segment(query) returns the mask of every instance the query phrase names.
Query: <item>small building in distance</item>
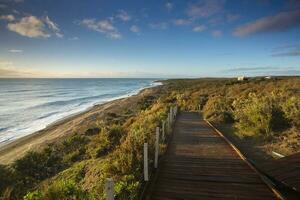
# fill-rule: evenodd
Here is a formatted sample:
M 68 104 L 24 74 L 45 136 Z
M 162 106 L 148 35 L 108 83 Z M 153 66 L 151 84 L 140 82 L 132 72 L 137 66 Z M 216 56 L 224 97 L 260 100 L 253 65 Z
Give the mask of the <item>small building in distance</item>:
M 240 76 L 238 77 L 237 78 L 238 81 L 244 81 L 248 79 L 244 76 Z
M 269 80 L 273 78 L 270 76 L 267 76 L 264 78 Z

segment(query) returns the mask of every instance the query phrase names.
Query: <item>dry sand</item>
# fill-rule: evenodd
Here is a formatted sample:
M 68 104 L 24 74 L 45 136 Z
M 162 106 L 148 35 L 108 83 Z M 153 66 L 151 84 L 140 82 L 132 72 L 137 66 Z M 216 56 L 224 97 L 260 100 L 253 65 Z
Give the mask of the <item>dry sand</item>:
M 157 94 L 161 91 L 162 86 L 158 86 L 142 90 L 139 94 L 126 98 L 115 100 L 101 105 L 97 105 L 86 111 L 79 114 L 68 117 L 53 124 L 42 130 L 21 138 L 14 141 L 1 147 L 0 148 L 0 164 L 8 164 L 21 157 L 29 150 L 38 150 L 46 146 L 50 143 L 61 140 L 75 133 L 81 133 L 85 131 L 90 127 L 94 125 L 98 121 L 104 118 L 107 113 L 118 113 L 125 109 L 130 109 L 134 107 L 138 101 L 147 96 L 151 96 Z

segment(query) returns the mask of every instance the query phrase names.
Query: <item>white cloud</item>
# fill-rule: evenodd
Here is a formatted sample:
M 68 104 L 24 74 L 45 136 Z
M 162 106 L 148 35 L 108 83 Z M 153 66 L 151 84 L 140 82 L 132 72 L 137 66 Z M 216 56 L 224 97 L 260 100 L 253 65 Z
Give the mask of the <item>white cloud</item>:
M 221 37 L 223 35 L 222 31 L 218 30 L 214 30 L 210 33 L 212 33 L 212 36 L 217 37 Z
M 122 36 L 119 32 L 115 26 L 114 28 L 114 26 L 110 20 L 106 19 L 97 21 L 96 19 L 84 19 L 78 24 L 80 24 L 90 29 L 104 34 L 108 37 L 112 38 L 113 39 L 121 39 L 122 37 Z
M 0 16 L 0 20 L 5 20 L 11 22 L 15 20 L 15 17 L 14 16 L 10 14 L 11 15 L 4 15 Z
M 193 29 L 194 32 L 202 32 L 206 30 L 206 26 L 202 25 L 198 25 L 200 26 L 195 26 Z
M 190 25 L 192 23 L 191 20 L 187 19 L 177 19 L 173 21 L 175 25 L 179 26 L 183 26 Z
M 173 5 L 172 3 L 168 2 L 165 4 L 166 9 L 170 11 L 172 10 L 174 6 Z
M 47 38 L 51 35 L 46 32 L 44 23 L 41 20 L 34 16 L 27 16 L 29 17 L 24 17 L 19 21 L 15 23 L 9 23 L 7 26 L 9 30 L 17 33 L 23 36 L 34 38 L 38 37 Z
M 206 18 L 221 12 L 223 11 L 223 7 L 225 2 L 225 0 L 204 0 L 200 1 L 198 3 L 189 5 L 188 9 L 187 10 L 187 15 L 193 18 L 200 18 L 198 17 Z
M 120 19 L 121 20 L 126 22 L 131 20 L 132 19 L 130 15 L 125 11 L 123 10 L 119 10 L 119 12 L 116 17 Z
M 10 49 L 9 52 L 12 53 L 23 53 L 23 50 L 17 49 Z
M 63 34 L 61 34 L 57 24 L 50 20 L 48 16 L 47 16 L 43 19 L 39 19 L 38 17 L 34 16 L 26 16 L 15 22 L 12 22 L 8 23 L 7 28 L 11 31 L 15 32 L 23 36 L 24 36 L 32 38 L 48 38 L 52 36 L 50 35 L 55 35 L 58 37 L 63 37 Z
M 130 31 L 136 33 L 140 33 L 140 30 L 138 26 L 134 25 L 133 24 L 130 28 Z

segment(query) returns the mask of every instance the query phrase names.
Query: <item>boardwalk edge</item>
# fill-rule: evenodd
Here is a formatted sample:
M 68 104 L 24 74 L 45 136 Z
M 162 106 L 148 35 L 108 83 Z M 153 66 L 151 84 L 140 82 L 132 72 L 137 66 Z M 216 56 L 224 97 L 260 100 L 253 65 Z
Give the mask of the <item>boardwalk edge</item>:
M 247 159 L 235 145 L 229 140 L 225 137 L 223 133 L 218 130 L 213 124 L 208 121 L 209 120 L 204 119 L 205 122 L 219 135 L 225 140 L 244 162 L 254 171 L 259 175 L 261 179 L 269 188 L 276 196 L 278 198 L 282 200 L 286 200 L 278 190 L 274 188 L 274 187 L 271 180 L 269 180 L 269 178 L 265 176 L 258 171 L 255 166 L 250 163 Z

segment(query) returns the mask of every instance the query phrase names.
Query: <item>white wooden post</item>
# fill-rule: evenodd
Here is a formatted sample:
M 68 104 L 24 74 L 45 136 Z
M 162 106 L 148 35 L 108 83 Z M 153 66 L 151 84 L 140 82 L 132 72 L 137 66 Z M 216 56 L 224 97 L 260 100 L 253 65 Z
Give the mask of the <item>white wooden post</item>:
M 149 180 L 148 173 L 148 144 L 146 143 L 144 143 L 144 181 L 148 181 Z
M 154 168 L 157 168 L 158 166 L 158 162 L 159 148 L 159 127 L 156 127 L 156 132 L 155 147 L 155 157 L 154 164 Z
M 164 143 L 165 139 L 165 121 L 163 121 L 162 124 L 162 140 Z
M 107 178 L 106 183 L 106 199 L 109 200 L 114 200 L 114 183 L 112 179 L 113 178 Z

